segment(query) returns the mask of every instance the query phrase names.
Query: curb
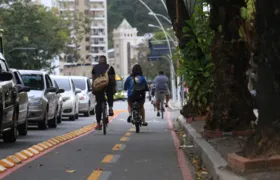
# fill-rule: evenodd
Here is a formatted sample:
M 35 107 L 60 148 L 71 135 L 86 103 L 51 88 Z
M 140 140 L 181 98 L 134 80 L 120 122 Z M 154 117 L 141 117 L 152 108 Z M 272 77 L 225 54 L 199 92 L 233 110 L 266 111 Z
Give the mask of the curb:
M 93 123 L 76 130 L 74 130 L 63 135 L 57 136 L 44 141 L 14 154 L 3 159 L 0 159 L 0 179 L 6 176 L 6 172 L 7 173 L 15 168 L 16 168 L 17 170 L 18 166 L 22 166 L 23 163 L 31 161 L 35 158 L 50 151 L 59 146 L 78 138 L 81 136 L 85 135 L 90 132 L 95 130 L 96 124 L 97 123 Z M 110 122 L 120 114 L 118 113 L 125 112 L 124 110 L 115 111 L 115 115 L 109 119 Z
M 169 100 L 168 105 L 169 106 L 171 110 L 181 110 L 182 108 L 181 107 L 177 107 L 174 102 L 173 100 Z
M 226 161 L 208 142 L 203 139 L 201 135 L 197 133 L 195 129 L 189 124 L 187 124 L 185 118 L 181 115 L 176 119 L 178 119 L 180 124 L 184 131 L 187 135 L 188 139 L 189 142 L 193 142 L 194 146 L 194 148 L 198 154 L 201 158 L 207 169 L 214 180 L 246 180 L 245 178 L 236 174 L 235 174 L 227 169 L 228 164 Z

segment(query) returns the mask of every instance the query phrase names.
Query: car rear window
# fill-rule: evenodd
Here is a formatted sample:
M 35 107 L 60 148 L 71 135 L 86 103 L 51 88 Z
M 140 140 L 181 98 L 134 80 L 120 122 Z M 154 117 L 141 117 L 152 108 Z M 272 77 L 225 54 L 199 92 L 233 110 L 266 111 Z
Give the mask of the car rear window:
M 64 89 L 66 91 L 71 91 L 71 86 L 69 80 L 70 79 L 55 78 L 54 79 L 56 82 L 60 89 Z
M 77 89 L 78 88 L 82 90 L 85 90 L 86 88 L 86 81 L 83 79 L 72 79 Z
M 21 74 L 24 85 L 30 87 L 31 90 L 44 90 L 44 82 L 43 77 L 42 75 L 34 74 Z

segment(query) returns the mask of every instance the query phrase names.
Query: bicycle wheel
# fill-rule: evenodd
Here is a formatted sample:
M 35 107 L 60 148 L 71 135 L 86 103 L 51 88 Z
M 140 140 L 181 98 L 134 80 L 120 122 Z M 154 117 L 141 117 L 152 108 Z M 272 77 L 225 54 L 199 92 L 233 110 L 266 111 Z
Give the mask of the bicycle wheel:
M 140 129 L 140 125 L 137 121 L 137 123 L 135 123 L 136 131 L 136 133 L 139 133 Z
M 106 135 L 107 120 L 107 114 L 106 105 L 103 105 L 103 113 L 102 111 L 103 118 L 102 122 L 103 128 L 103 134 Z
M 164 104 L 163 106 L 163 101 L 161 101 L 161 115 L 163 120 L 164 116 L 164 108 L 163 110 L 164 106 L 163 108 Z

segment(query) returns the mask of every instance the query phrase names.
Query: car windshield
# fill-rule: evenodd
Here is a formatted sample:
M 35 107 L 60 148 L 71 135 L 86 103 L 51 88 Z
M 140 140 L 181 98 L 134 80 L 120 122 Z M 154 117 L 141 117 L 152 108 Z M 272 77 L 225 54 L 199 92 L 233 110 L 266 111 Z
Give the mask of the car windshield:
M 66 91 L 71 91 L 71 88 L 69 80 L 67 79 L 54 78 L 56 82 L 60 89 L 64 89 Z
M 77 88 L 82 89 L 80 90 L 85 90 L 86 88 L 86 81 L 83 79 L 72 79 L 74 83 L 74 84 L 76 87 Z
M 21 76 L 25 86 L 31 87 L 29 88 L 32 90 L 44 90 L 44 83 L 43 76 L 39 74 L 22 74 Z

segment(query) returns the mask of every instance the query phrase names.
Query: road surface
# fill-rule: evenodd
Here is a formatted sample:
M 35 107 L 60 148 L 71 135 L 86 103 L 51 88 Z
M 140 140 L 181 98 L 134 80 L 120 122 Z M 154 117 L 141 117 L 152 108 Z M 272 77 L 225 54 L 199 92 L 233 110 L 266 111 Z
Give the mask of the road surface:
M 120 112 L 112 121 L 109 125 L 106 136 L 102 135 L 102 131 L 93 131 L 76 139 L 70 141 L 62 145 L 59 145 L 43 155 L 39 154 L 31 161 L 27 163 L 23 161 L 19 168 L 13 168 L 9 169 L 2 174 L 3 179 L 12 180 L 85 180 L 171 180 L 175 180 L 192 179 L 188 172 L 187 163 L 184 157 L 175 146 L 169 124 L 170 124 L 171 112 L 165 113 L 165 119 L 158 118 L 148 101 L 145 105 L 147 117 L 148 127 L 141 127 L 139 135 L 135 133 L 135 128 L 130 124 L 126 122 L 128 112 Z M 83 126 L 94 123 L 95 119 L 92 115 L 91 117 L 81 117 L 75 121 L 63 121 L 61 125 L 56 129 L 50 129 L 46 131 L 30 130 L 28 136 L 22 137 L 14 144 L 0 144 L 0 153 L 1 159 L 55 136 L 64 134 L 80 128 Z M 123 102 L 116 102 L 114 110 L 125 110 L 127 105 Z M 178 163 L 178 157 L 182 160 Z

